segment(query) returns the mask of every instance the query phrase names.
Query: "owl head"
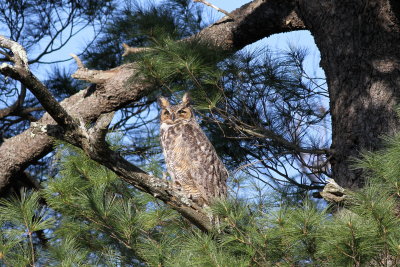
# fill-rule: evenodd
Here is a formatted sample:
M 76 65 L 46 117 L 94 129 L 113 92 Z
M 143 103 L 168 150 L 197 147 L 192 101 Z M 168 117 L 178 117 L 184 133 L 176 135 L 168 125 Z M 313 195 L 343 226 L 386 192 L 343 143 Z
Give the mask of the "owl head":
M 159 97 L 159 104 L 161 108 L 161 112 L 160 119 L 161 123 L 165 123 L 170 125 L 179 123 L 183 122 L 187 122 L 191 120 L 194 116 L 193 112 L 190 106 L 190 101 L 188 93 L 185 93 L 180 104 L 175 105 L 171 105 L 167 99 L 163 97 Z

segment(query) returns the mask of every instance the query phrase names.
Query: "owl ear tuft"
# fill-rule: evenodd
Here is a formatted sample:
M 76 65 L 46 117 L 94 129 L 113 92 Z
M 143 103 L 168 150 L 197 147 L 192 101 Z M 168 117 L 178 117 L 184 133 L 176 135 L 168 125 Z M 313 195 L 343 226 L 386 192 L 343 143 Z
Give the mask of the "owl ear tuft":
M 158 100 L 158 103 L 161 108 L 166 108 L 170 106 L 170 104 L 167 98 L 161 96 Z
M 187 91 L 183 96 L 182 100 L 182 104 L 185 106 L 188 106 L 190 103 L 190 99 L 189 94 Z

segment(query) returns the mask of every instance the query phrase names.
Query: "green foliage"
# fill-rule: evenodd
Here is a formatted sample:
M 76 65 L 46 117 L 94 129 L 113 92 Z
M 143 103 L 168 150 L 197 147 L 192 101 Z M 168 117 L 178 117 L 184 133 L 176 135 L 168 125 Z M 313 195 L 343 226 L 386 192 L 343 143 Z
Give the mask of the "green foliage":
M 279 197 L 262 194 L 255 198 L 242 199 L 232 195 L 226 201 L 219 201 L 210 207 L 210 219 L 216 223 L 216 230 L 210 233 L 202 233 L 161 202 L 127 184 L 106 168 L 89 159 L 78 149 L 62 144 L 57 147 L 56 163 L 52 167 L 56 174 L 45 178 L 41 192 L 22 191 L 17 195 L 0 200 L 0 264 L 8 266 L 272 266 L 382 266 L 400 265 L 400 224 L 398 216 L 400 164 L 400 135 L 388 141 L 388 148 L 380 152 L 364 153 L 364 158 L 357 164 L 370 174 L 368 185 L 354 194 L 345 207 L 334 213 L 329 209 L 306 198 L 308 191 L 304 190 L 298 194 L 290 187 L 272 183 L 282 193 Z M 136 106 L 125 109 L 121 115 L 126 121 L 119 123 L 139 132 L 132 138 L 138 149 L 129 152 L 122 145 L 111 145 L 122 153 L 140 155 L 143 168 L 161 178 L 160 151 L 153 119 L 143 116 L 160 93 L 178 99 L 184 91 L 190 91 L 196 108 L 204 117 L 202 125 L 229 167 L 236 168 L 243 163 L 253 167 L 244 177 L 261 173 L 277 182 L 276 176 L 293 172 L 284 168 L 295 161 L 294 151 L 278 142 L 280 137 L 299 147 L 319 148 L 318 143 L 305 134 L 313 126 L 320 126 L 326 115 L 320 103 L 326 93 L 319 84 L 313 87 L 306 83 L 303 63 L 306 53 L 301 49 L 293 49 L 276 58 L 268 51 L 235 54 L 228 57 L 216 48 L 196 41 L 175 41 L 192 34 L 204 26 L 200 9 L 188 0 L 169 0 L 157 5 L 144 6 L 129 0 L 126 7 L 113 17 L 98 40 L 84 55 L 88 67 L 107 69 L 123 63 L 121 44 L 125 42 L 132 46 L 152 48 L 145 52 L 130 56 L 124 61 L 137 63 L 145 77 L 160 89 Z M 77 84 L 71 83 L 68 73 L 55 69 L 47 84 L 59 99 L 76 92 Z M 109 14 L 110 1 L 88 1 L 78 8 L 83 20 L 92 22 L 103 13 Z M 44 37 L 42 33 L 51 23 L 35 18 L 33 35 L 26 34 L 25 44 L 28 48 Z M 127 122 L 133 118 L 137 120 L 131 125 Z M 51 6 L 63 3 L 55 1 Z
M 0 199 L 0 253 L 1 257 L 0 258 L 3 262 L 12 266 L 23 266 L 26 264 L 31 264 L 36 261 L 37 254 L 34 249 L 35 243 L 33 234 L 52 227 L 55 221 L 54 218 L 48 216 L 46 209 L 39 204 L 39 199 L 40 197 L 38 192 L 29 192 L 22 190 L 19 197 L 13 197 L 9 199 Z
M 295 202 L 280 202 L 276 198 L 247 200 L 231 198 L 214 203 L 208 211 L 217 225 L 214 232 L 204 233 L 192 227 L 175 212 L 150 196 L 139 192 L 119 179 L 110 171 L 84 156 L 80 150 L 62 144 L 58 150 L 58 160 L 59 175 L 48 180 L 47 187 L 40 192 L 22 191 L 18 196 L 0 200 L 0 262 L 13 266 L 24 266 L 33 262 L 64 266 L 113 266 L 117 264 L 125 266 L 136 266 L 142 264 L 150 266 L 371 266 L 387 266 L 400 263 L 400 223 L 397 211 L 399 200 L 393 188 L 395 178 L 389 177 L 394 174 L 392 169 L 385 171 L 379 164 L 371 165 L 377 158 L 386 159 L 382 164 L 388 164 L 400 157 L 399 140 L 396 136 L 389 143 L 386 150 L 375 153 L 365 153 L 364 159 L 359 162 L 359 166 L 371 166 L 368 170 L 371 175 L 369 185 L 353 194 L 344 208 L 332 214 L 329 209 L 321 209 L 313 201 L 306 199 Z
M 327 135 L 320 134 L 319 130 L 325 122 L 327 114 L 323 106 L 324 90 L 319 86 L 307 86 L 303 64 L 307 51 L 292 48 L 281 56 L 273 56 L 270 51 L 240 52 L 228 55 L 216 47 L 195 39 L 179 41 L 169 37 L 154 40 L 147 50 L 136 55 L 134 59 L 140 69 L 140 78 L 144 77 L 158 89 L 149 97 L 154 98 L 160 94 L 170 97 L 172 101 L 179 102 L 184 92 L 190 92 L 193 107 L 202 117 L 201 125 L 230 170 L 242 165 L 249 165 L 245 170 L 247 175 L 256 178 L 263 176 L 278 182 L 277 173 L 283 177 L 275 187 L 282 191 L 289 185 L 296 184 L 295 180 L 303 180 L 307 185 L 298 193 L 304 193 L 311 182 L 305 173 L 310 172 L 315 173 L 315 169 L 299 168 L 299 158 L 304 157 L 293 152 L 293 147 L 299 148 L 320 149 L 328 146 Z M 325 173 L 315 174 L 317 181 L 324 182 Z M 310 158 L 319 158 L 319 164 L 325 160 L 323 155 L 310 155 Z M 137 76 L 133 76 L 130 82 L 135 83 Z
M 2 231 L 0 237 L 0 262 L 14 266 L 22 266 L 19 264 L 37 262 L 50 262 L 56 265 L 67 266 L 75 265 L 84 266 L 113 265 L 117 263 L 123 265 L 134 265 L 138 260 L 142 262 L 143 247 L 152 242 L 158 242 L 162 233 L 160 226 L 164 224 L 169 224 L 165 229 L 180 223 L 180 219 L 175 212 L 167 208 L 150 196 L 138 192 L 133 188 L 120 180 L 110 171 L 84 156 L 80 150 L 65 145 L 61 145 L 57 154 L 59 173 L 56 177 L 50 178 L 42 192 L 21 192 L 20 196 L 0 201 L 0 223 Z M 48 208 L 43 208 L 44 202 Z
M 326 240 L 326 242 L 322 242 L 318 252 L 322 257 L 326 257 L 327 261 L 333 265 L 342 266 L 363 266 L 368 264 L 374 256 L 378 256 L 378 254 L 382 249 L 382 241 L 377 232 L 377 228 L 373 221 L 368 218 L 358 216 L 358 215 L 349 213 L 339 216 L 331 221 L 327 222 L 321 235 L 321 238 Z
M 123 53 L 122 44 L 125 43 L 133 47 L 146 47 L 154 43 L 155 40 L 160 40 L 166 38 L 171 38 L 175 40 L 183 38 L 195 33 L 204 27 L 201 5 L 196 5 L 192 1 L 184 0 L 169 0 L 156 2 L 150 2 L 145 5 L 140 1 L 133 0 L 126 2 L 123 9 L 114 14 L 113 21 L 106 26 L 101 35 L 94 45 L 85 52 L 84 56 L 87 66 L 99 69 L 107 69 L 118 66 L 123 62 L 122 53 Z M 125 58 L 126 61 L 132 61 L 137 59 L 137 55 L 131 55 Z
M 392 138 L 386 138 L 386 149 L 376 152 L 363 152 L 363 161 L 356 161 L 356 167 L 361 168 L 367 169 L 370 173 L 369 183 L 379 186 L 386 187 L 389 193 L 393 194 L 400 195 L 400 180 L 398 175 L 400 172 L 400 165 L 398 159 L 399 154 L 400 156 L 400 135 L 397 135 Z
M 207 103 L 206 108 L 208 110 L 214 107 L 216 103 L 221 96 L 220 80 L 222 73 L 217 65 L 226 55 L 216 48 L 195 41 L 181 42 L 177 42 L 169 38 L 166 38 L 159 42 L 147 52 L 143 53 L 141 58 L 138 62 L 142 72 L 150 82 L 161 87 L 165 94 L 170 95 L 175 92 L 190 91 L 193 98 L 197 100 L 197 103 Z M 198 105 L 199 108 L 205 108 Z

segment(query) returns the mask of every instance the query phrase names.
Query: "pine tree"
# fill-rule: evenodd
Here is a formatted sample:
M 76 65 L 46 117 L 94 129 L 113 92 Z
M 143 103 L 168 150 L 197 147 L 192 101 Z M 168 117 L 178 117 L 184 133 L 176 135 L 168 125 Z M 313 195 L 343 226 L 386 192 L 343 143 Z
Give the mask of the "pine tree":
M 335 213 L 329 208 L 320 208 L 314 201 L 305 199 L 297 204 L 289 204 L 277 194 L 266 201 L 249 201 L 234 199 L 216 203 L 212 206 L 210 212 L 220 218 L 219 228 L 209 233 L 202 232 L 190 225 L 175 212 L 155 199 L 138 191 L 116 177 L 113 173 L 89 159 L 78 149 L 65 145 L 59 145 L 57 166 L 59 174 L 47 182 L 47 187 L 40 192 L 21 191 L 20 196 L 1 200 L 0 216 L 1 230 L 0 252 L 2 263 L 7 266 L 38 265 L 64 265 L 113 266 L 117 264 L 129 267 L 144 264 L 151 266 L 327 266 L 396 266 L 400 259 L 400 232 L 397 208 L 399 204 L 397 180 L 399 176 L 397 160 L 400 155 L 400 134 L 389 141 L 386 149 L 377 153 L 367 153 L 357 166 L 365 168 L 370 172 L 369 184 L 361 190 L 350 194 L 345 206 Z
M 243 52 L 228 56 L 210 45 L 193 40 L 177 41 L 194 33 L 204 26 L 200 11 L 188 1 L 166 1 L 175 10 L 164 5 L 144 7 L 139 5 L 129 6 L 115 17 L 113 23 L 107 26 L 95 46 L 84 54 L 86 65 L 104 69 L 119 65 L 123 60 L 137 64 L 141 75 L 157 89 L 139 103 L 123 108 L 108 141 L 114 149 L 157 177 L 161 177 L 164 169 L 159 145 L 154 101 L 161 94 L 177 99 L 185 91 L 191 92 L 196 110 L 202 117 L 202 125 L 233 175 L 230 183 L 231 191 L 228 199 L 214 203 L 207 211 L 218 222 L 212 231 L 202 232 L 161 201 L 136 189 L 105 167 L 90 159 L 78 148 L 59 142 L 52 162 L 42 181 L 40 190 L 23 189 L 0 200 L 0 264 L 6 266 L 300 266 L 395 266 L 400 264 L 400 236 L 398 212 L 400 135 L 388 139 L 386 149 L 379 152 L 365 152 L 354 168 L 364 168 L 369 175 L 367 185 L 361 190 L 347 193 L 346 200 L 338 205 L 321 203 L 310 197 L 311 190 L 321 189 L 330 172 L 326 165 L 326 148 L 329 142 L 324 134 L 318 135 L 314 129 L 323 128 L 330 115 L 320 103 L 326 96 L 326 90 L 306 75 L 303 66 L 305 51 L 293 48 L 277 57 L 268 51 Z M 78 84 L 72 82 L 63 71 L 57 69 L 46 83 L 61 99 L 75 92 Z M 146 50 L 122 59 L 120 45 L 123 41 L 133 46 L 146 46 Z M 130 146 L 128 138 L 134 139 L 135 147 Z M 265 189 L 265 185 L 272 186 L 274 193 Z

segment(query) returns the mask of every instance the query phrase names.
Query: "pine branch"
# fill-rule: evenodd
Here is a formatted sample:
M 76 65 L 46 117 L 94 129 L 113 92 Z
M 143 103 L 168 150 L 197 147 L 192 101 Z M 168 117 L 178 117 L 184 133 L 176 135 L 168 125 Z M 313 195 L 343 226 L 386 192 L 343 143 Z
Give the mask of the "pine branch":
M 59 126 L 37 124 L 32 128 L 36 129 L 36 134 L 44 133 L 74 145 L 82 149 L 90 158 L 107 167 L 118 175 L 122 179 L 142 191 L 148 193 L 161 200 L 180 213 L 193 224 L 203 231 L 209 231 L 213 228 L 208 214 L 204 211 L 202 207 L 188 198 L 186 194 L 177 190 L 169 181 L 149 175 L 139 168 L 125 160 L 120 154 L 110 149 L 105 140 L 105 136 L 107 132 L 108 126 L 112 119 L 113 113 L 108 113 L 100 116 L 92 128 L 87 129 L 82 121 L 79 127 L 71 134 L 66 134 L 63 128 Z

